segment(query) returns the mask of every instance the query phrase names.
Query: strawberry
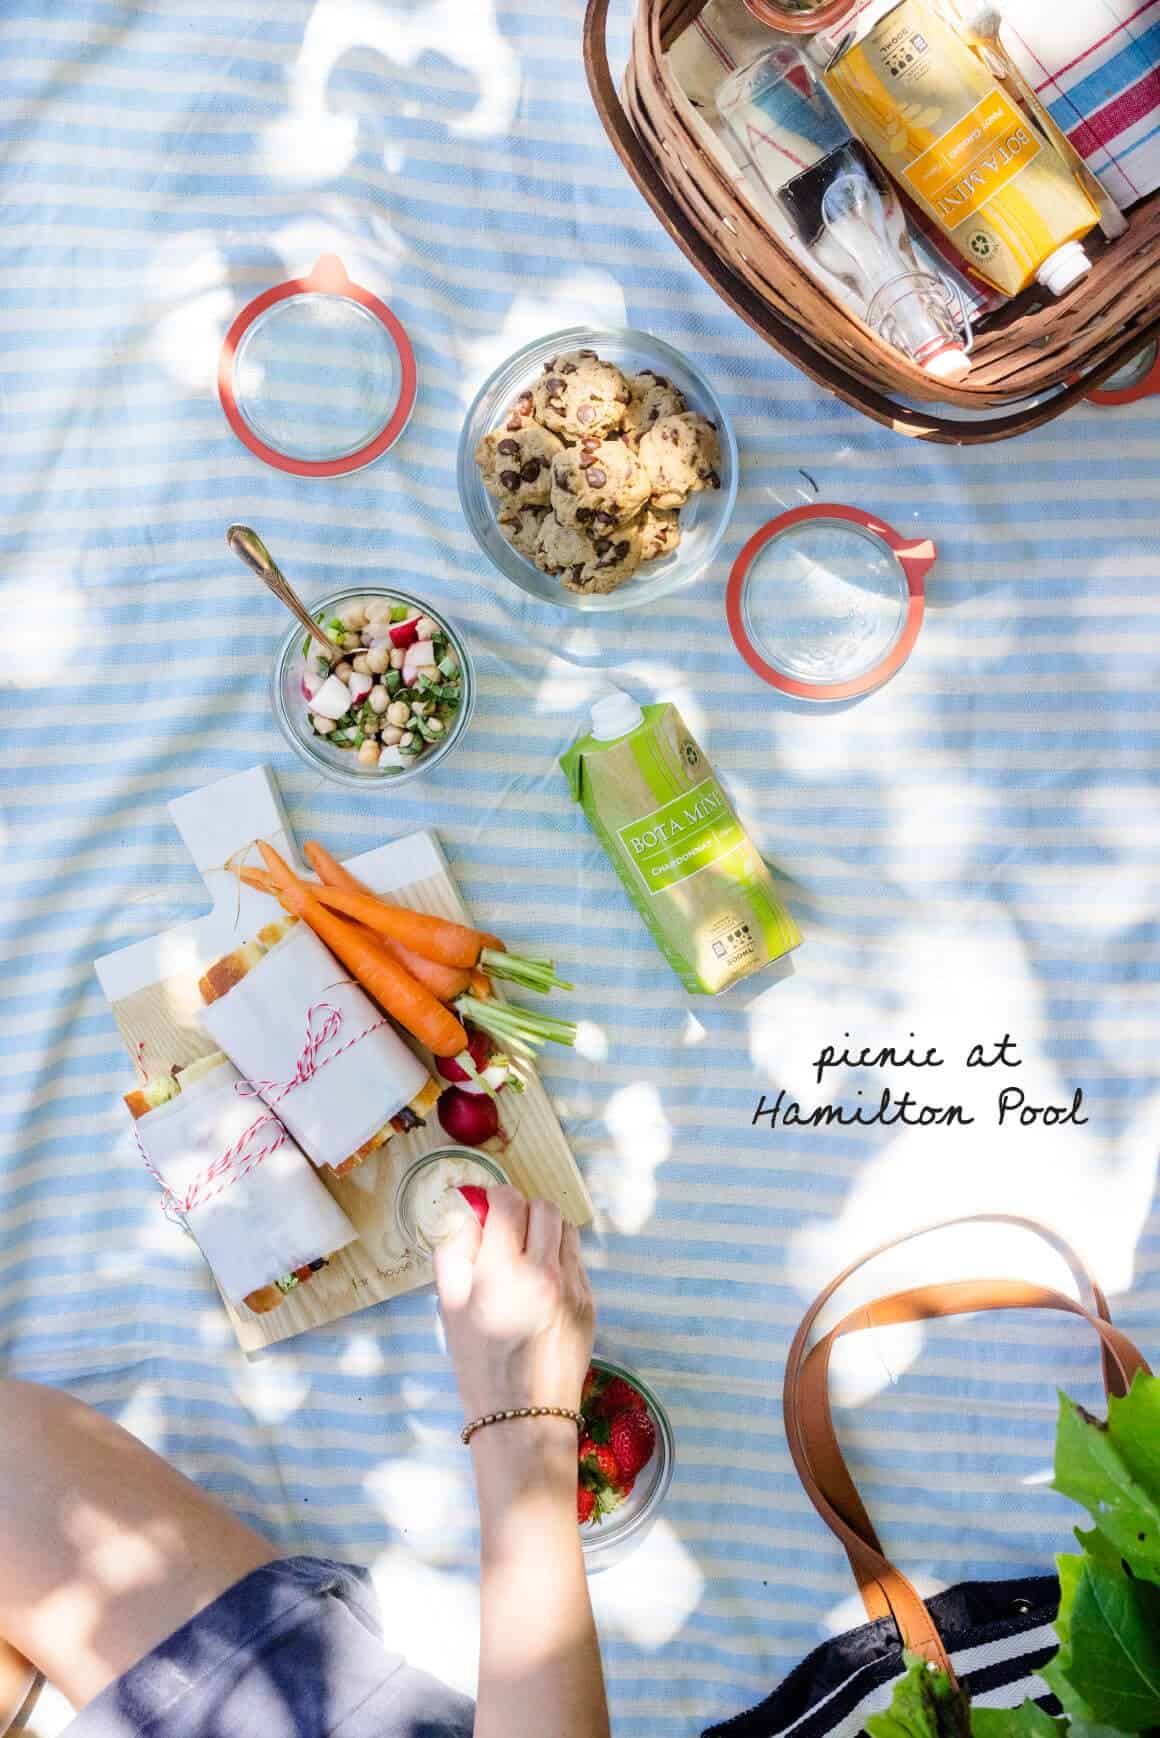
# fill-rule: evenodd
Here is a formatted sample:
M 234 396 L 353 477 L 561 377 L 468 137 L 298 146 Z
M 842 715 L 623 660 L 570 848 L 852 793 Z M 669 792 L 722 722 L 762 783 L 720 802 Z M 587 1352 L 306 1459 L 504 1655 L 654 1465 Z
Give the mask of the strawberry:
M 601 1485 L 614 1486 L 620 1482 L 621 1470 L 616 1457 L 611 1448 L 594 1442 L 590 1437 L 585 1437 L 579 1445 L 579 1458 L 581 1469 Z
M 624 1499 L 622 1492 L 618 1488 L 606 1487 L 599 1492 L 596 1497 L 596 1520 L 601 1523 L 606 1517 L 620 1507 Z
M 635 1388 L 621 1377 L 614 1377 L 599 1397 L 599 1409 L 602 1414 L 609 1417 L 622 1411 L 647 1410 L 644 1399 Z
M 655 1423 L 647 1410 L 639 1411 L 625 1411 L 613 1418 L 610 1428 L 610 1445 L 623 1478 L 627 1480 L 635 1477 L 647 1463 L 654 1452 L 656 1441 Z
M 599 1397 L 603 1390 L 606 1378 L 594 1366 L 590 1366 L 586 1375 L 583 1387 L 581 1406 L 585 1411 Z
M 596 1507 L 596 1497 L 594 1492 L 583 1486 L 579 1486 L 577 1496 L 577 1508 L 579 1525 L 584 1525 L 591 1521 Z

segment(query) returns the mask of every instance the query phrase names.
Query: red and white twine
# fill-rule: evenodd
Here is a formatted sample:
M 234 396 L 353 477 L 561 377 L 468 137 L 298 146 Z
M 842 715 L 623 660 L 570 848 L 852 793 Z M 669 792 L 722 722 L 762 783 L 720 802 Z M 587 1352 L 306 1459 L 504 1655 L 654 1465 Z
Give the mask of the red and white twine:
M 143 1162 L 163 1191 L 163 1211 L 183 1222 L 192 1210 L 208 1203 L 258 1167 L 291 1138 L 274 1109 L 283 1099 L 349 1050 L 389 1023 L 382 1017 L 342 1043 L 325 1056 L 321 1052 L 337 1038 L 345 1020 L 342 1011 L 322 1001 L 308 1009 L 304 1044 L 292 1075 L 286 1082 L 237 1080 L 233 1090 L 241 1097 L 260 1096 L 266 1107 L 225 1152 L 211 1162 L 180 1196 L 173 1192 L 147 1156 L 135 1127 L 134 1133 Z M 252 1144 L 267 1126 L 273 1131 L 261 1146 L 252 1148 Z

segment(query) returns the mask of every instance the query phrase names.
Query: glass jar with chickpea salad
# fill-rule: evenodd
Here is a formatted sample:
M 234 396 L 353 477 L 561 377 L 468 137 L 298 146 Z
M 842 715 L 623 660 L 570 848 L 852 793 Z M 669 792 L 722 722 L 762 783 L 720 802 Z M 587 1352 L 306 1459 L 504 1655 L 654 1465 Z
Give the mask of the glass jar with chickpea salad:
M 377 780 L 398 785 L 443 760 L 465 731 L 475 705 L 474 669 L 464 641 L 442 614 L 412 595 L 392 587 L 360 584 L 326 595 L 310 607 L 335 649 L 330 658 L 297 627 L 284 640 L 275 665 L 272 696 L 276 719 L 291 746 L 308 766 L 339 783 L 364 786 Z

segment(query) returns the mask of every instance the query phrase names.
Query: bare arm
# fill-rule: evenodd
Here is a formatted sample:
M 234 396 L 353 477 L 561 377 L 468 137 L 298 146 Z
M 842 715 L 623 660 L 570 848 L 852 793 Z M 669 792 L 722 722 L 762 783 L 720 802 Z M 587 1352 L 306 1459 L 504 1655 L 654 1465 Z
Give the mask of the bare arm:
M 475 1434 L 471 1450 L 480 1505 L 482 1626 L 475 1738 L 609 1738 L 602 1670 L 578 1532 L 576 1430 L 571 1421 L 551 1418 L 497 1424 Z M 531 1404 L 577 1408 L 592 1346 L 593 1307 L 574 1228 L 563 1226 L 558 1209 L 540 1201 L 529 1207 L 515 1191 L 490 1191 L 491 1212 L 483 1235 L 472 1223 L 438 1252 L 437 1271 L 448 1340 L 467 1417 Z

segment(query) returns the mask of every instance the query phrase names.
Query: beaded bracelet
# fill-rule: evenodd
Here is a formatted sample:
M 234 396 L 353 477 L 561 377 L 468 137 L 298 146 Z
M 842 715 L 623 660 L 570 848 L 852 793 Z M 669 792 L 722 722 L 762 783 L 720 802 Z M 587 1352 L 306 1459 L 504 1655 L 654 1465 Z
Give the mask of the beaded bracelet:
M 480 1430 L 500 1422 L 547 1417 L 557 1417 L 571 1420 L 579 1430 L 583 1428 L 584 1421 L 581 1413 L 569 1409 L 551 1406 L 533 1406 L 504 1410 L 481 1417 L 466 1425 L 461 1432 L 461 1440 L 464 1445 L 469 1445 L 474 1435 Z

